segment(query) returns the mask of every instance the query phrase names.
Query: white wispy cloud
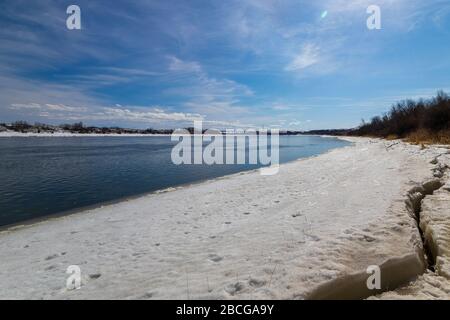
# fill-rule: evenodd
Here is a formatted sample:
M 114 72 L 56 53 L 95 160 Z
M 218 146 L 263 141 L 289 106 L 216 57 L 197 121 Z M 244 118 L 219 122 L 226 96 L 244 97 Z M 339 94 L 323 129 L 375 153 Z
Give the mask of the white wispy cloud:
M 253 96 L 253 91 L 247 86 L 225 78 L 219 79 L 211 76 L 204 69 L 198 61 L 187 61 L 173 56 L 169 58 L 168 72 L 176 76 L 170 78 L 172 81 L 172 87 L 164 92 L 168 94 L 175 94 L 190 97 L 224 97 Z
M 64 105 L 45 104 L 33 103 L 25 104 L 12 104 L 10 108 L 14 110 L 24 110 L 28 112 L 36 112 L 41 116 L 49 118 L 58 119 L 85 120 L 112 120 L 116 121 L 121 120 L 133 122 L 151 122 L 157 120 L 161 121 L 188 122 L 204 120 L 204 116 L 198 114 L 178 112 L 169 112 L 159 107 L 135 107 L 131 106 L 109 107 L 98 107 L 95 109 L 89 109 L 85 107 L 76 107 Z
M 185 113 L 179 112 L 175 112 L 169 113 L 159 108 L 155 108 L 150 111 L 142 111 L 132 110 L 128 108 L 103 108 L 101 112 L 97 113 L 95 116 L 102 120 L 112 120 L 110 119 L 118 120 L 135 121 L 142 122 L 158 120 L 165 121 L 179 121 L 186 122 L 199 121 L 204 119 L 204 116 L 197 114 Z
M 295 56 L 291 63 L 287 66 L 285 68 L 286 71 L 298 71 L 309 67 L 316 64 L 320 62 L 320 48 L 312 43 L 308 43 L 303 46 L 299 54 Z
M 49 104 L 29 103 L 15 103 L 11 105 L 10 109 L 17 110 L 34 110 L 53 111 L 74 112 L 86 112 L 88 109 L 85 107 L 73 107 L 61 104 Z
M 221 117 L 225 121 L 227 117 L 231 115 L 235 117 L 236 115 L 249 112 L 249 109 L 242 104 L 241 99 L 247 97 L 253 96 L 254 92 L 247 86 L 225 78 L 220 79 L 209 76 L 200 63 L 196 61 L 189 61 L 183 60 L 177 57 L 170 57 L 168 70 L 176 75 L 176 80 L 172 82 L 172 87 L 163 92 L 167 95 L 174 95 L 182 97 L 186 100 L 183 104 L 183 107 L 188 110 L 206 115 L 210 117 Z
M 197 73 L 202 72 L 202 68 L 198 62 L 192 61 L 184 61 L 174 56 L 170 56 L 169 58 L 168 56 L 169 62 L 169 68 L 168 66 L 169 71 L 178 72 Z
M 35 103 L 23 104 L 25 103 L 15 103 L 10 106 L 10 109 L 15 110 L 40 110 L 42 109 L 42 105 Z

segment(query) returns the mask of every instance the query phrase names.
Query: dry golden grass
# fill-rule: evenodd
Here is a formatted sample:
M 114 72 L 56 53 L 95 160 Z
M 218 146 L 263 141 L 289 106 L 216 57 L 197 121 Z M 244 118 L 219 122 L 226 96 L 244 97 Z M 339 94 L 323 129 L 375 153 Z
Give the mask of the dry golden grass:
M 389 140 L 395 140 L 400 138 L 396 135 L 394 134 L 390 134 L 384 139 Z
M 450 144 L 450 130 L 445 130 L 447 131 L 442 131 L 438 132 L 436 137 L 436 141 L 441 144 Z
M 434 133 L 428 131 L 424 129 L 420 129 L 410 134 L 406 137 L 406 141 L 415 144 L 450 144 L 450 130 L 445 130 Z

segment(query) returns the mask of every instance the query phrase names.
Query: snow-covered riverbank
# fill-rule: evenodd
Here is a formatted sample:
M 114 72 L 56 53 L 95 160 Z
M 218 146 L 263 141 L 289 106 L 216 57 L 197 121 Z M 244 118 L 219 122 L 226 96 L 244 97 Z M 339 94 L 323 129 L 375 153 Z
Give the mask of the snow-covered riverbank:
M 345 296 L 343 292 L 358 294 L 357 286 L 348 285 L 363 274 L 369 265 L 380 265 L 385 278 L 392 278 L 392 283 L 405 282 L 425 270 L 422 240 L 416 220 L 406 209 L 405 201 L 411 188 L 433 177 L 434 158 L 448 150 L 435 148 L 426 149 L 401 143 L 349 137 L 355 145 L 334 150 L 322 155 L 282 165 L 279 174 L 265 177 L 256 172 L 248 172 L 115 204 L 6 231 L 0 233 L 0 298 L 65 299 L 116 298 L 161 299 L 257 299 L 295 299 Z M 80 290 L 66 290 L 66 268 L 75 264 L 81 268 L 83 284 Z M 447 161 L 449 155 L 439 156 L 440 161 Z

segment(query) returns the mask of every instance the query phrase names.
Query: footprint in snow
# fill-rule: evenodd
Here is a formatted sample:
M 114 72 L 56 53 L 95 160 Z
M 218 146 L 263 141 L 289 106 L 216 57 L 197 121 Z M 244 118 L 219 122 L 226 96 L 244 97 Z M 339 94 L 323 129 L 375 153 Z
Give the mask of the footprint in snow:
M 50 255 L 45 258 L 46 261 L 51 260 L 58 257 L 60 255 L 56 254 L 52 254 L 54 255 Z
M 219 256 L 215 254 L 210 254 L 209 256 L 209 260 L 213 261 L 214 262 L 218 262 L 224 259 L 222 258 L 224 257 Z
M 226 287 L 225 286 L 225 291 L 229 294 L 233 296 L 237 293 L 241 291 L 245 288 L 244 284 L 241 282 L 238 282 L 231 284 Z

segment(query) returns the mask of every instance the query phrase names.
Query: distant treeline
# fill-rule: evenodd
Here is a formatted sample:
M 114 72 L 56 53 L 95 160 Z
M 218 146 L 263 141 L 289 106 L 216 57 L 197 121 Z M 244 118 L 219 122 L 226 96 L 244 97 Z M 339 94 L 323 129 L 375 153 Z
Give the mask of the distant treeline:
M 390 111 L 382 116 L 377 116 L 373 118 L 367 123 L 363 122 L 357 129 L 351 130 L 350 134 L 361 136 L 371 136 L 389 138 L 405 138 L 412 142 L 419 143 L 425 142 L 446 143 L 450 143 L 450 99 L 448 95 L 441 90 L 434 98 L 427 100 L 420 100 L 416 101 L 410 100 L 406 100 L 393 105 Z
M 450 99 L 448 95 L 442 91 L 439 91 L 436 96 L 428 100 L 421 99 L 417 101 L 411 100 L 405 100 L 397 103 L 391 107 L 390 111 L 381 116 L 375 116 L 368 122 L 363 121 L 359 127 L 351 129 L 341 129 L 315 130 L 303 132 L 304 134 L 344 136 L 361 136 L 378 137 L 392 139 L 406 139 L 411 142 L 416 143 L 437 143 L 450 144 Z
M 172 134 L 174 130 L 172 129 L 155 129 L 151 128 L 147 129 L 131 129 L 116 127 L 106 127 L 86 126 L 81 122 L 72 124 L 50 125 L 39 123 L 31 124 L 25 121 L 17 121 L 10 124 L 0 123 L 0 132 L 6 130 L 23 133 L 54 133 L 61 132 L 81 134 L 155 134 Z M 297 131 L 280 131 L 280 135 L 294 135 L 302 133 Z M 192 134 L 194 133 L 194 128 L 189 126 L 186 130 Z M 205 133 L 206 129 L 201 132 Z M 257 129 L 255 133 L 259 133 Z
M 131 129 L 116 127 L 105 127 L 85 126 L 82 122 L 74 123 L 75 124 L 49 125 L 40 123 L 30 124 L 25 121 L 17 121 L 10 124 L 0 123 L 0 131 L 8 130 L 23 133 L 48 133 L 65 132 L 83 134 L 87 134 L 91 133 L 98 134 L 170 134 L 174 131 L 170 129 Z

